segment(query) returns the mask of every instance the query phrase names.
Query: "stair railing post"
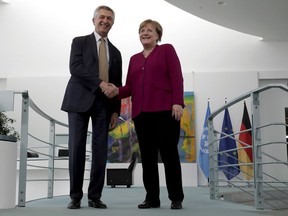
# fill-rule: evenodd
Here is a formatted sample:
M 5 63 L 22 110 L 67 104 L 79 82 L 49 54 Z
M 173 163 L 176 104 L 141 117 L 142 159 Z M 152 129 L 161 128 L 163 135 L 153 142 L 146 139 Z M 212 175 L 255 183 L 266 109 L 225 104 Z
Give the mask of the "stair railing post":
M 28 133 L 29 113 L 29 97 L 28 92 L 23 92 L 22 95 L 22 103 L 21 124 L 20 145 L 20 152 L 19 173 L 19 183 L 18 196 L 18 206 L 21 207 L 25 207 L 26 203 L 26 187 L 27 167 L 27 157 L 28 137 Z
M 259 92 L 253 92 L 252 95 L 252 133 L 253 141 L 252 139 L 253 155 L 254 179 L 255 191 L 254 190 L 255 208 L 258 209 L 263 209 L 264 200 L 263 195 L 263 180 L 262 159 L 262 153 L 260 143 L 261 145 L 261 133 L 260 124 L 261 126 L 260 117 L 260 107 L 259 96 Z
M 218 165 L 217 148 L 217 144 L 215 141 L 215 136 L 213 124 L 213 119 L 208 119 L 208 132 L 209 152 L 209 179 L 210 195 L 210 199 L 218 199 L 219 197 L 219 182 Z
M 50 145 L 49 146 L 49 151 L 48 168 L 48 186 L 47 197 L 49 198 L 53 198 L 54 188 L 54 174 L 55 156 L 55 122 L 52 120 L 50 120 L 50 126 L 49 137 L 49 141 Z

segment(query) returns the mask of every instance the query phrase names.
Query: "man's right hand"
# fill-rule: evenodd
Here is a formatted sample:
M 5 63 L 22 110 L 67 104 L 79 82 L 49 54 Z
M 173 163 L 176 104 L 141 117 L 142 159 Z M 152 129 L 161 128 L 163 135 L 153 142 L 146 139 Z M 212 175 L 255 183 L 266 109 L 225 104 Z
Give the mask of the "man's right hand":
M 118 89 L 114 84 L 110 83 L 107 83 L 103 81 L 100 83 L 100 87 L 103 93 L 109 98 L 115 97 L 115 96 L 119 94 L 119 90 Z

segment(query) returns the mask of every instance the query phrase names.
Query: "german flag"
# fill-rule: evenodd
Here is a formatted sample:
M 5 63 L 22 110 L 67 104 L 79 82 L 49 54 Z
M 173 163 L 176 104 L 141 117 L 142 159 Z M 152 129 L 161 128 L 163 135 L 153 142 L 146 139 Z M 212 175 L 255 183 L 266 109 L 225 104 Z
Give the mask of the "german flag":
M 244 102 L 244 108 L 241 126 L 240 125 L 240 130 L 238 146 L 239 148 L 244 147 L 246 148 L 242 149 L 238 149 L 238 158 L 239 164 L 252 163 L 253 161 L 252 144 L 252 140 L 251 125 L 250 120 L 245 101 Z M 247 180 L 249 180 L 254 177 L 253 176 L 253 165 L 241 165 L 240 168 L 242 172 L 242 176 Z

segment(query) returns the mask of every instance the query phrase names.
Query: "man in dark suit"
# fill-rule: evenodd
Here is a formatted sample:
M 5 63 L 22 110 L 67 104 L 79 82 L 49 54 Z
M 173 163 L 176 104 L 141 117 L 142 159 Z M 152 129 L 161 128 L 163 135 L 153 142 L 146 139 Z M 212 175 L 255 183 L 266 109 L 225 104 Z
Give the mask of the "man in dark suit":
M 92 21 L 95 27 L 95 31 L 89 35 L 74 38 L 71 46 L 70 61 L 70 70 L 71 76 L 68 83 L 64 97 L 61 110 L 68 112 L 69 134 L 69 143 L 68 141 L 69 152 L 70 196 L 71 200 L 67 207 L 70 209 L 76 209 L 80 208 L 83 195 L 83 186 L 86 155 L 86 143 L 87 133 L 90 117 L 92 122 L 92 156 L 90 178 L 88 190 L 88 206 L 96 208 L 107 208 L 106 204 L 101 201 L 101 197 L 104 184 L 107 154 L 108 130 L 114 128 L 120 113 L 121 101 L 107 98 L 102 92 L 109 90 L 109 82 L 117 86 L 122 86 L 122 59 L 120 51 L 108 40 L 107 35 L 114 23 L 115 14 L 113 10 L 106 6 L 100 6 L 96 8 Z M 99 59 L 98 55 L 101 38 L 105 40 L 106 54 L 109 66 L 106 78 L 102 78 L 101 72 L 99 68 Z

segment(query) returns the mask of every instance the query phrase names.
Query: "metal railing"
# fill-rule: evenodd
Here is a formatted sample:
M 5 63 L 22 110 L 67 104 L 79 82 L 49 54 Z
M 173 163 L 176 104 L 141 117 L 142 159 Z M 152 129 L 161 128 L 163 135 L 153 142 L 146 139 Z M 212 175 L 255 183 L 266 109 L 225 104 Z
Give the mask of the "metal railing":
M 47 198 L 53 198 L 54 188 L 54 184 L 55 180 L 54 175 L 56 169 L 64 169 L 62 168 L 58 168 L 54 165 L 56 160 L 67 160 L 67 158 L 61 158 L 56 156 L 55 151 L 56 147 L 67 149 L 67 145 L 65 146 L 57 145 L 55 141 L 56 141 L 56 127 L 60 126 L 66 128 L 69 126 L 49 116 L 37 107 L 36 105 L 29 96 L 27 91 L 22 92 L 22 93 L 22 106 L 20 144 L 19 177 L 18 202 L 18 207 L 24 207 L 26 203 L 26 186 L 27 182 L 43 181 L 47 181 Z M 37 137 L 30 133 L 29 128 L 29 114 L 32 110 L 39 116 L 43 119 L 49 122 L 48 141 L 42 138 Z M 41 169 L 46 170 L 47 174 L 47 179 L 39 179 L 38 177 L 29 179 L 27 177 L 27 169 L 29 167 L 37 169 Z M 31 152 L 39 156 L 36 158 L 27 158 L 27 152 Z M 29 140 L 31 143 L 31 140 L 35 140 L 33 141 L 41 144 L 34 146 L 29 145 Z M 64 179 L 62 180 L 66 181 L 69 179 Z
M 288 125 L 284 122 L 273 122 L 262 124 L 260 112 L 263 108 L 260 104 L 260 95 L 272 89 L 277 89 L 281 92 L 288 92 L 287 86 L 274 84 L 262 87 L 247 93 L 227 103 L 211 114 L 208 120 L 209 159 L 209 175 L 210 199 L 225 199 L 230 194 L 234 194 L 229 198 L 232 200 L 254 204 L 256 209 L 279 209 L 288 208 L 288 180 L 287 146 L 288 144 L 284 134 L 283 141 L 272 137 L 269 141 L 263 139 L 263 135 L 268 131 L 280 127 L 284 132 Z M 214 127 L 214 119 L 226 110 L 232 108 L 246 99 L 251 99 L 251 128 L 246 130 L 225 134 L 222 130 Z M 235 164 L 225 163 L 227 164 L 219 163 L 219 154 L 227 154 L 233 151 L 238 152 L 247 148 L 252 148 L 253 156 L 253 162 L 249 163 L 243 163 L 237 158 L 233 158 L 239 161 Z M 242 142 L 243 146 L 239 145 L 231 149 L 225 151 L 219 150 L 219 146 L 220 140 L 228 137 L 238 143 Z M 240 174 L 229 180 L 223 174 L 222 169 L 228 167 L 238 170 Z M 250 131 L 252 135 L 252 146 L 236 138 L 242 133 Z M 243 177 L 243 171 L 239 170 L 244 166 L 253 168 L 253 173 L 248 180 Z M 282 152 L 278 150 L 278 156 L 276 146 L 280 146 L 284 152 L 284 157 L 279 156 Z M 285 93 L 283 100 L 287 101 L 288 97 Z M 271 148 L 276 150 L 269 151 Z
M 242 198 L 244 193 L 251 199 L 257 209 L 262 209 L 267 208 L 267 205 L 274 208 L 283 208 L 274 202 L 275 198 L 283 204 L 282 206 L 287 204 L 288 196 L 288 178 L 281 179 L 266 171 L 265 166 L 277 166 L 277 169 L 283 169 L 283 173 L 287 173 L 287 161 L 281 160 L 268 152 L 263 150 L 266 146 L 277 145 L 287 145 L 287 142 L 279 142 L 274 140 L 265 143 L 261 141 L 261 130 L 272 127 L 287 127 L 286 123 L 272 123 L 261 125 L 260 118 L 260 108 L 259 97 L 261 93 L 270 89 L 280 89 L 281 91 L 288 92 L 287 86 L 282 85 L 269 85 L 245 94 L 229 102 L 211 114 L 208 120 L 209 136 L 209 156 L 210 174 L 209 178 L 210 194 L 211 199 L 218 199 L 227 197 L 229 193 L 241 194 Z M 65 132 L 62 138 L 66 141 L 59 142 L 59 131 L 68 129 L 68 125 L 61 122 L 51 117 L 38 108 L 29 96 L 27 91 L 14 91 L 13 94 L 22 94 L 21 117 L 20 149 L 19 162 L 18 206 L 23 207 L 26 205 L 27 191 L 26 187 L 28 182 L 47 182 L 47 198 L 53 198 L 55 185 L 55 181 L 69 181 L 68 174 L 61 178 L 55 178 L 55 170 L 68 171 L 68 166 L 58 166 L 57 161 L 67 161 L 69 157 L 61 157 L 55 153 L 57 148 L 63 149 L 67 149 L 67 132 Z M 253 178 L 250 180 L 246 180 L 239 175 L 232 180 L 228 180 L 221 176 L 221 172 L 218 165 L 218 150 L 219 136 L 222 132 L 214 127 L 213 120 L 226 109 L 233 106 L 247 98 L 251 98 L 252 127 L 251 130 L 253 137 L 253 163 L 247 164 L 239 163 L 238 166 L 253 166 L 254 170 Z M 31 125 L 35 128 L 34 120 L 35 116 L 29 117 L 29 115 L 34 114 L 49 123 L 48 129 L 40 132 L 46 134 L 46 138 L 41 138 L 33 133 L 31 129 Z M 46 178 L 27 178 L 28 169 L 44 170 L 48 173 Z M 40 157 L 34 158 L 28 157 L 27 153 L 37 154 Z M 40 143 L 38 145 L 30 145 L 34 142 Z M 89 163 L 89 148 L 88 150 L 87 160 Z M 222 167 L 236 166 L 227 164 Z M 236 136 L 244 131 L 232 134 Z M 91 142 L 91 138 L 87 138 L 87 143 Z M 248 148 L 250 146 L 244 146 L 242 149 Z M 241 148 L 236 148 L 237 152 Z
M 37 182 L 43 182 L 47 183 L 47 198 L 53 198 L 55 185 L 53 184 L 57 181 L 62 181 L 69 182 L 68 171 L 68 159 L 67 155 L 61 156 L 56 154 L 56 150 L 68 150 L 68 125 L 57 120 L 51 117 L 41 110 L 37 106 L 29 96 L 27 91 L 9 91 L 1 90 L 0 92 L 1 100 L 1 111 L 14 111 L 14 95 L 22 95 L 21 116 L 21 126 L 19 146 L 19 155 L 18 162 L 19 166 L 18 189 L 18 207 L 25 207 L 27 200 L 27 183 L 31 183 L 31 187 L 35 189 L 34 185 Z M 32 172 L 36 170 L 46 172 L 42 175 L 29 175 L 30 170 Z M 55 172 L 59 170 L 61 171 L 66 170 L 66 174 L 59 177 L 55 177 Z M 90 163 L 91 149 L 87 148 L 86 152 L 87 156 L 87 162 Z M 33 127 L 39 123 L 38 134 L 34 130 L 35 134 L 31 132 Z M 91 144 L 91 132 L 88 132 L 87 137 L 87 144 Z M 38 122 L 33 122 L 34 118 L 39 118 L 40 123 Z M 65 130 L 64 135 L 58 132 Z M 64 165 L 56 162 L 64 161 Z M 44 128 L 46 123 L 48 124 L 48 128 Z M 42 196 L 36 198 L 42 198 L 46 196 L 41 195 Z M 39 188 L 43 189 L 42 184 Z M 30 117 L 31 113 L 34 116 Z M 88 177 L 83 180 L 88 180 Z M 89 171 L 87 168 L 85 171 Z

